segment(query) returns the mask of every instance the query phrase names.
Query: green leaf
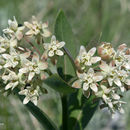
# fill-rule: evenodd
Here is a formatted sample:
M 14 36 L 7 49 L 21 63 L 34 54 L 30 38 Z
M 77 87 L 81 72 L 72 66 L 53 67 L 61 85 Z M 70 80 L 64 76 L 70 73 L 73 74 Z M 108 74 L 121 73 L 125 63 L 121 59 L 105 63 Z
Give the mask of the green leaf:
M 66 94 L 70 93 L 75 92 L 75 89 L 73 88 L 66 82 L 60 77 L 56 74 L 53 75 L 43 81 L 43 83 L 44 83 L 53 89 L 61 93 Z
M 93 96 L 89 96 L 91 97 L 87 99 L 87 98 L 83 96 L 82 91 L 83 90 L 81 90 L 77 91 L 77 92 L 70 95 L 69 100 L 69 116 L 68 118 L 69 122 L 68 127 L 69 125 L 69 130 L 76 130 L 74 129 L 83 130 L 85 128 L 91 119 L 96 110 L 99 103 L 99 101 L 94 102 L 94 98 Z
M 63 11 L 61 10 L 58 14 L 55 25 L 55 34 L 56 38 L 60 41 L 65 41 L 66 44 L 65 45 L 64 50 L 66 54 L 66 55 L 62 56 L 64 57 L 59 57 L 58 60 L 57 67 L 59 74 L 61 73 L 59 71 L 62 71 L 64 75 L 70 75 L 75 76 L 74 60 L 77 55 L 77 50 L 79 46 L 78 45 L 75 40 L 72 30 L 68 21 Z
M 24 106 L 28 107 L 27 108 L 32 114 L 41 124 L 46 130 L 58 130 L 54 123 L 50 120 L 48 116 L 40 109 L 31 102 L 30 102 Z M 22 102 L 24 98 L 24 97 L 25 96 L 21 95 L 18 94 L 19 90 L 20 89 L 15 88 L 13 92 L 15 93 L 13 94 L 16 94 L 19 98 Z

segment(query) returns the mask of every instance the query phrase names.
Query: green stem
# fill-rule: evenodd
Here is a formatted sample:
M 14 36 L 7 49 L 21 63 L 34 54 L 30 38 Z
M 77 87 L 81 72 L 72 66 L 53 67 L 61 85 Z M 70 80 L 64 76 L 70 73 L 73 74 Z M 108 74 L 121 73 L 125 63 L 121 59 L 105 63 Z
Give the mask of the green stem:
M 66 47 L 63 47 L 63 49 L 66 54 L 70 60 L 72 64 L 75 71 L 76 76 L 77 75 L 76 72 L 77 68 L 75 64 L 75 62 L 69 51 Z
M 67 102 L 67 97 L 68 96 L 64 95 L 61 97 L 62 105 L 62 130 L 67 130 L 68 128 L 68 115 Z

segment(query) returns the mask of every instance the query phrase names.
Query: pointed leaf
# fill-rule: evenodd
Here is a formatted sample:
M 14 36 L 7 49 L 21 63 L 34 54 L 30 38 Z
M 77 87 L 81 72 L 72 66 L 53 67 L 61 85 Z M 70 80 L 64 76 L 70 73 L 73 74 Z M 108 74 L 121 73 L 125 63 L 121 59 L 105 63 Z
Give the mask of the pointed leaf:
M 61 41 L 65 41 L 66 44 L 65 45 L 64 50 L 66 54 L 67 55 L 62 56 L 64 57 L 60 57 L 59 56 L 57 65 L 58 73 L 60 69 L 62 71 L 64 75 L 71 75 L 75 76 L 74 63 L 73 58 L 74 60 L 77 55 L 77 51 L 78 45 L 76 44 L 74 36 L 71 28 L 69 23 L 68 22 L 68 21 L 63 11 L 60 11 L 58 14 L 55 25 L 55 34 L 58 40 Z

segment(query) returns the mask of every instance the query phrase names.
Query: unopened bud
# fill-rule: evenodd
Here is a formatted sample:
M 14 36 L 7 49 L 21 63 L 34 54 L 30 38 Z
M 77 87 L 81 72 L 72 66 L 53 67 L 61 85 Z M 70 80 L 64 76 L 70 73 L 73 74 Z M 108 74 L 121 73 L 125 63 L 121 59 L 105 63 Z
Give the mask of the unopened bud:
M 104 60 L 109 60 L 114 56 L 115 52 L 111 44 L 109 43 L 103 42 L 101 46 L 98 47 L 98 53 L 100 57 Z

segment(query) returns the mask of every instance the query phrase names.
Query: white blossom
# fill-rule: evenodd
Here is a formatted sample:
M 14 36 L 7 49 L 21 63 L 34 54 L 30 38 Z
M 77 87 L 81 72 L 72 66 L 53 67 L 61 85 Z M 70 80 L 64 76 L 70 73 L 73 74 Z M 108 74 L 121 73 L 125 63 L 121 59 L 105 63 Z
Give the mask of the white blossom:
M 30 31 L 26 32 L 26 35 L 29 36 L 34 36 L 32 35 L 37 36 L 39 34 L 44 37 L 49 37 L 51 34 L 47 28 L 48 28 L 48 24 L 46 23 L 38 22 L 36 18 L 33 16 L 32 19 L 32 23 L 26 22 L 24 22 L 24 24 L 29 30 Z
M 36 89 L 32 89 L 32 87 L 28 86 L 27 88 L 20 91 L 19 94 L 21 95 L 25 95 L 25 97 L 23 101 L 23 104 L 26 104 L 30 101 L 34 103 L 36 105 L 37 105 L 37 101 L 39 97 L 39 92 L 38 94 L 39 88 L 39 86 L 36 87 Z
M 2 76 L 2 78 L 5 84 L 6 84 L 5 89 L 6 90 L 11 89 L 9 88 L 14 89 L 18 84 L 23 83 L 21 79 L 22 75 L 20 74 L 21 73 L 17 74 L 15 72 L 8 70 L 9 74 L 6 75 L 6 74 Z
M 16 51 L 12 48 L 10 51 L 10 54 L 2 54 L 2 56 L 6 61 L 4 62 L 6 62 L 4 66 L 4 68 L 6 68 L 13 67 L 13 68 L 17 66 L 19 62 L 19 56 Z
M 84 73 L 79 76 L 80 79 L 83 83 L 83 90 L 86 91 L 90 88 L 92 91 L 97 92 L 98 92 L 97 82 L 101 81 L 103 78 L 103 76 L 98 74 L 94 73 L 94 70 L 91 68 L 90 68 L 87 73 Z
M 0 36 L 0 53 L 4 53 L 5 52 L 10 48 L 15 48 L 17 45 L 17 40 L 13 38 L 9 39 L 5 36 L 4 37 Z
M 96 48 L 94 47 L 87 52 L 84 46 L 81 46 L 80 49 L 79 54 L 77 58 L 77 60 L 80 64 L 81 65 L 81 69 L 83 70 L 88 66 L 90 66 L 96 63 L 101 60 L 101 58 L 97 56 L 93 57 L 96 51 Z
M 130 61 L 130 55 L 127 55 L 126 52 L 127 49 L 125 48 L 121 49 L 118 49 L 113 58 L 114 61 L 117 67 L 124 67 L 128 70 L 130 70 L 130 63 L 129 65 Z
M 24 67 L 20 69 L 19 72 L 22 73 L 29 73 L 28 78 L 28 79 L 30 82 L 35 75 L 36 74 L 40 74 L 42 70 L 43 72 L 46 68 L 47 69 L 48 66 L 46 62 L 42 61 L 39 59 L 39 55 L 36 53 L 34 53 L 32 60 L 32 61 L 27 60 L 27 59 L 22 61 L 25 62 L 21 64 L 25 64 L 22 66 Z
M 44 47 L 47 52 L 48 52 L 48 56 L 51 57 L 55 55 L 55 54 L 59 56 L 62 56 L 64 54 L 63 51 L 59 50 L 65 45 L 65 42 L 61 41 L 63 42 L 59 42 L 57 41 L 55 36 L 53 35 L 51 39 L 51 43 L 44 43 Z
M 23 31 L 25 27 L 23 26 L 19 27 L 17 22 L 15 18 L 15 16 L 13 22 L 12 20 L 8 20 L 9 27 L 8 28 L 3 30 L 3 31 L 5 34 L 9 34 L 10 36 L 15 37 L 19 40 L 21 40 L 23 36 Z

